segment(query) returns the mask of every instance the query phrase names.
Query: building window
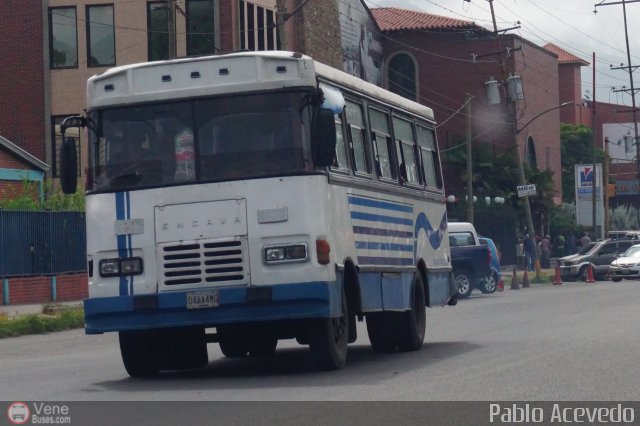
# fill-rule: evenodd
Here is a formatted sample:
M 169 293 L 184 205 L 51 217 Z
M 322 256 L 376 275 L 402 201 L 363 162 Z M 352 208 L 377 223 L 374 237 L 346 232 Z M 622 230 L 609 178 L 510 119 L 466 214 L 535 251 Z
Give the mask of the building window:
M 49 21 L 50 66 L 51 69 L 64 68 L 74 68 L 78 66 L 77 50 L 76 7 L 65 7 L 63 8 L 52 8 L 48 9 Z
M 115 65 L 115 41 L 114 22 L 113 5 L 102 5 L 98 6 L 86 6 L 87 28 L 87 62 L 89 67 L 98 67 Z
M 66 116 L 51 116 L 51 126 L 53 138 L 52 145 L 52 176 L 56 178 L 60 177 L 60 155 L 62 144 L 62 139 L 60 125 Z M 78 176 L 81 176 L 81 170 L 80 163 L 81 155 L 80 155 L 81 139 L 80 141 L 81 133 L 79 128 L 68 128 L 65 133 L 65 137 L 71 137 L 75 139 L 76 145 L 76 150 L 78 169 Z
M 170 16 L 172 12 L 168 3 L 164 1 L 147 2 L 147 27 L 148 49 L 148 61 L 165 60 L 170 58 L 170 38 L 173 34 L 169 26 L 171 21 Z
M 275 24 L 276 13 L 275 9 L 270 9 L 240 0 L 239 4 L 240 10 L 240 34 L 241 50 L 258 51 L 271 50 L 275 50 L 277 45 L 277 28 Z
M 529 136 L 527 140 L 525 157 L 525 161 L 527 165 L 531 168 L 537 168 L 537 159 L 534 141 L 533 137 Z
M 404 97 L 415 101 L 417 99 L 416 94 L 416 68 L 413 60 L 409 55 L 402 53 L 392 56 L 388 66 L 388 74 L 389 90 Z
M 213 0 L 187 0 L 187 54 L 192 56 L 197 55 L 214 54 L 218 49 L 215 44 L 215 13 Z

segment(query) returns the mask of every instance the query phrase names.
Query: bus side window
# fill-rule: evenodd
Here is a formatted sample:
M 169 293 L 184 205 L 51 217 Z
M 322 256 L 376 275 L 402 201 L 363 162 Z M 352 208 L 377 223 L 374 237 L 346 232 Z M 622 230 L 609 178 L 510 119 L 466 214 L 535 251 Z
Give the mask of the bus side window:
M 369 108 L 369 118 L 371 129 L 371 137 L 373 145 L 376 168 L 379 177 L 385 179 L 397 179 L 397 172 L 396 165 L 393 160 L 392 153 L 392 142 L 389 125 L 388 113 L 373 108 Z
M 332 167 L 343 170 L 348 170 L 348 166 L 344 136 L 343 131 L 343 124 L 341 119 L 342 113 L 340 116 L 336 115 L 335 118 L 336 144 L 336 155 Z
M 422 161 L 422 170 L 424 181 L 428 187 L 437 188 L 441 187 L 439 178 L 438 159 L 434 131 L 418 124 L 416 128 L 417 139 Z
M 352 163 L 354 167 L 354 172 L 370 174 L 370 170 L 368 165 L 365 144 L 365 124 L 361 105 L 347 100 L 345 109 L 350 149 L 352 159 Z
M 420 184 L 420 175 L 418 171 L 418 165 L 416 160 L 415 143 L 413 132 L 413 126 L 411 122 L 397 117 L 393 117 L 393 127 L 396 143 L 396 147 L 398 155 L 399 167 L 401 183 Z

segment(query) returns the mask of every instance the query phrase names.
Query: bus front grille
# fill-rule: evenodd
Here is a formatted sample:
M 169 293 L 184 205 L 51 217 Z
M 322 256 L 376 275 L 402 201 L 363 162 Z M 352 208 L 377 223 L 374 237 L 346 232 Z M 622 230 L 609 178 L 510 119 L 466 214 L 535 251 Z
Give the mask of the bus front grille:
M 248 284 L 249 278 L 247 263 L 247 248 L 246 239 L 200 240 L 196 241 L 164 244 L 159 247 L 159 256 L 164 286 L 191 285 L 210 286 L 236 284 Z

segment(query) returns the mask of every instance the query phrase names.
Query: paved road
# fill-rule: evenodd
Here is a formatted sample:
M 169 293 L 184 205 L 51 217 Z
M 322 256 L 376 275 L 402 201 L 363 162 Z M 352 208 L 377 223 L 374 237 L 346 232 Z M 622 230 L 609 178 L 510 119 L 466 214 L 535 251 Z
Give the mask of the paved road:
M 344 400 L 609 400 L 640 400 L 640 378 L 638 326 L 640 322 L 640 282 L 599 282 L 595 284 L 571 283 L 561 287 L 546 285 L 488 295 L 477 293 L 453 307 L 429 309 L 426 344 L 420 352 L 383 355 L 371 352 L 364 323 L 360 324 L 358 341 L 350 347 L 348 366 L 344 370 L 333 372 L 315 372 L 310 361 L 308 350 L 292 341 L 280 342 L 273 360 L 224 359 L 215 343 L 209 345 L 210 363 L 206 369 L 196 372 L 164 374 L 153 380 L 135 380 L 128 377 L 121 364 L 116 334 L 85 336 L 81 330 L 0 340 L 0 400 L 180 400 Z

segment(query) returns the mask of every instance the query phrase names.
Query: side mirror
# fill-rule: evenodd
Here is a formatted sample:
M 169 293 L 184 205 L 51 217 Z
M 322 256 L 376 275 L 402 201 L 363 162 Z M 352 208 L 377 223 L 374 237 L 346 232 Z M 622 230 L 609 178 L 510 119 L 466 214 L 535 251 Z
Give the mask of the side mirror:
M 60 166 L 61 169 L 60 174 L 60 181 L 62 188 L 64 194 L 72 194 L 76 192 L 77 186 L 77 172 L 78 168 L 77 159 L 76 143 L 75 139 L 70 137 L 64 139 L 61 151 Z
M 334 114 L 332 110 L 324 108 L 320 108 L 316 110 L 311 131 L 311 139 L 313 158 L 314 164 L 319 167 L 326 167 L 332 165 L 334 160 L 337 140 Z
M 60 126 L 63 137 L 65 132 L 67 128 L 76 127 L 78 128 L 86 126 L 87 120 L 84 116 L 70 116 L 65 118 L 62 122 Z

